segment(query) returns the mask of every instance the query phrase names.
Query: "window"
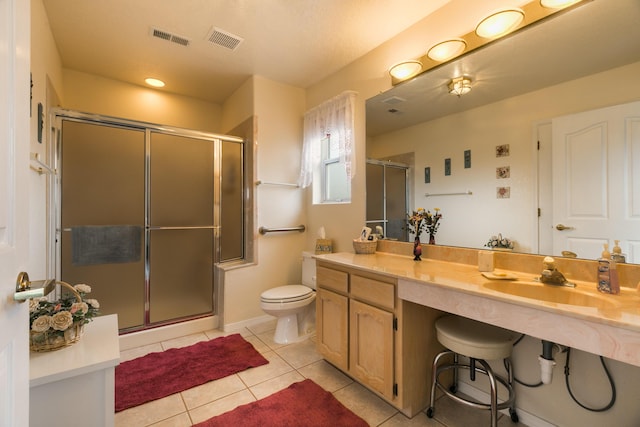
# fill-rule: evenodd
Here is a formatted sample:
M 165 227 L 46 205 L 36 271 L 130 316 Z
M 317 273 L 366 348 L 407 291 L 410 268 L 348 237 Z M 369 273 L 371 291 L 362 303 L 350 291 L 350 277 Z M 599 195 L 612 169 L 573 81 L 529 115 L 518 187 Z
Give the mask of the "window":
M 322 166 L 321 177 L 322 184 L 321 203 L 341 203 L 350 201 L 350 181 L 348 178 L 344 161 L 340 161 L 340 150 L 335 138 L 332 139 L 330 135 L 322 140 Z
M 313 203 L 341 203 L 350 202 L 351 188 L 351 180 L 355 175 L 355 165 L 353 141 L 354 128 L 355 92 L 348 91 L 323 103 L 305 113 L 304 122 L 304 137 L 299 185 L 303 188 L 313 184 Z

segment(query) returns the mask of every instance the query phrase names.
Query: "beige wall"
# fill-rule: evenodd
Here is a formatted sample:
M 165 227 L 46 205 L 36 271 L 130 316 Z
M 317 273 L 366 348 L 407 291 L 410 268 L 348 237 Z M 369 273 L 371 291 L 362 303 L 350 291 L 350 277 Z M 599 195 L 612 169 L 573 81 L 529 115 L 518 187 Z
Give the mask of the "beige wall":
M 208 132 L 221 133 L 221 125 L 222 109 L 220 105 L 185 96 L 177 95 L 164 91 L 143 87 L 69 69 L 64 69 L 63 80 L 64 98 L 63 107 L 67 109 L 145 122 L 172 126 Z
M 306 223 L 303 190 L 294 187 L 265 185 L 255 186 L 254 265 L 226 271 L 224 281 L 224 325 L 235 324 L 266 315 L 260 308 L 260 295 L 264 290 L 281 285 L 300 283 L 301 275 L 301 254 L 305 247 L 306 237 L 313 231 L 309 229 L 304 233 L 293 232 L 258 234 L 259 226 L 271 228 L 295 226 Z M 304 90 L 279 83 L 255 75 L 225 102 L 224 120 L 226 128 L 233 128 L 251 112 L 247 107 L 247 100 L 252 99 L 254 113 L 257 119 L 257 139 L 254 143 L 255 173 L 256 180 L 285 183 L 297 183 L 300 165 L 302 130 L 302 118 L 304 111 Z

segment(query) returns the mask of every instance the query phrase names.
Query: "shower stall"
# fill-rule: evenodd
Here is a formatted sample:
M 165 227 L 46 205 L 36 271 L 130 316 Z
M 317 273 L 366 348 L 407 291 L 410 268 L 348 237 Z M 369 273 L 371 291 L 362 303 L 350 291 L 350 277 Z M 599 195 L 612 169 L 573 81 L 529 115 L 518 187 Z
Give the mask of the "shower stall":
M 214 263 L 244 258 L 243 195 L 243 139 L 65 111 L 56 114 L 56 164 L 58 170 L 55 195 L 57 208 L 56 243 L 57 274 L 64 282 L 85 283 L 92 287 L 91 297 L 99 300 L 101 314 L 117 314 L 120 332 L 134 331 L 214 314 L 216 313 Z

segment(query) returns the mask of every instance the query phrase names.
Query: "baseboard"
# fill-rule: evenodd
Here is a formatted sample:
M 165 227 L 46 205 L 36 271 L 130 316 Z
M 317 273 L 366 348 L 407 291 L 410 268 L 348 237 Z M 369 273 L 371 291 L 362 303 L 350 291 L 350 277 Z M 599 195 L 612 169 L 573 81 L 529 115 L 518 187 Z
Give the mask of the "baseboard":
M 516 411 L 520 422 L 529 427 L 556 427 L 556 425 L 550 423 L 536 416 L 521 409 L 516 406 Z M 487 402 L 490 400 L 489 394 L 470 385 L 460 380 L 457 387 L 458 391 L 480 401 Z M 508 409 L 500 411 L 508 416 L 509 416 Z
M 172 339 L 187 335 L 199 333 L 218 328 L 218 324 L 219 320 L 218 316 L 209 316 L 206 317 L 146 330 L 122 335 L 119 338 L 120 349 L 121 351 Z
M 276 319 L 270 315 L 266 314 L 261 316 L 233 323 L 225 324 L 221 327 L 224 332 L 231 332 L 240 330 L 244 328 L 249 328 L 256 325 L 265 323 Z

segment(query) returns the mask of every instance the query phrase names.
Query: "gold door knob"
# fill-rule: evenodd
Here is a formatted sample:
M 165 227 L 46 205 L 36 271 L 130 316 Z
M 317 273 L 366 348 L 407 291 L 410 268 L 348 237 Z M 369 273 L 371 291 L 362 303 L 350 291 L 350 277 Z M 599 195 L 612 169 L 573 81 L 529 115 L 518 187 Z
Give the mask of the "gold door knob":
M 570 230 L 574 229 L 574 227 L 568 226 L 566 226 L 562 224 L 557 224 L 555 228 L 560 231 L 566 230 Z

